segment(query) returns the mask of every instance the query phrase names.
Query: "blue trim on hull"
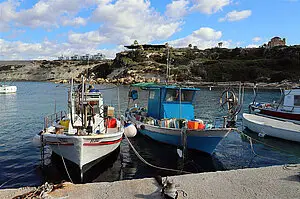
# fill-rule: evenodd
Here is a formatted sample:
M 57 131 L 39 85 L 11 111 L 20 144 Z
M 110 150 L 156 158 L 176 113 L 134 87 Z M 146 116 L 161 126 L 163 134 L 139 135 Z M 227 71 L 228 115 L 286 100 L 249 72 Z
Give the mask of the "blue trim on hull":
M 213 136 L 209 137 L 204 137 L 188 136 L 187 141 L 188 149 L 193 149 L 204 152 L 210 154 L 212 154 L 218 144 L 222 139 L 222 137 L 217 137 Z M 176 146 L 181 146 L 181 137 L 179 136 L 170 135 L 154 132 L 148 130 L 144 130 L 140 129 L 139 130 L 142 134 L 147 136 L 153 139 L 154 140 L 164 143 Z

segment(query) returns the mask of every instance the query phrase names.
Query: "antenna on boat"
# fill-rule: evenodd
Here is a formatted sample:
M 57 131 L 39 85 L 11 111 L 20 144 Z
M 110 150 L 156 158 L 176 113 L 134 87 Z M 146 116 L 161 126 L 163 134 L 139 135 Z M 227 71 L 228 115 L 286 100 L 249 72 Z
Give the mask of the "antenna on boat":
M 170 59 L 170 49 L 168 45 L 167 47 L 167 58 L 166 62 L 167 60 L 166 69 L 167 69 L 166 72 L 166 83 L 169 83 L 170 73 L 169 63 Z
M 75 111 L 76 110 L 73 110 L 74 103 L 73 98 L 73 89 L 74 85 L 73 76 L 71 79 L 71 84 L 69 96 L 70 104 L 71 108 L 70 106 L 70 119 L 72 127 L 74 127 L 74 124 L 73 115 Z

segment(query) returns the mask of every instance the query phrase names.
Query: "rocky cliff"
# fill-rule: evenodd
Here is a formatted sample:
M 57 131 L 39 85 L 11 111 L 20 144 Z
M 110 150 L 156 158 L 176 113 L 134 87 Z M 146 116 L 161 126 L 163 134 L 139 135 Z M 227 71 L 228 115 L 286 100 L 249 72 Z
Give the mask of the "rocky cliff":
M 281 46 L 283 47 L 263 48 L 236 48 L 232 49 L 222 48 L 215 48 L 202 50 L 191 48 L 183 48 L 179 49 L 173 48 L 168 49 L 152 50 L 145 50 L 141 49 L 117 53 L 116 58 L 112 60 L 94 62 L 74 61 L 40 61 L 0 62 L 0 79 L 28 80 L 41 81 L 61 81 L 73 77 L 79 77 L 87 68 L 95 74 L 95 79 L 100 83 L 105 82 L 127 84 L 138 82 L 142 82 L 165 81 L 167 56 L 169 53 L 169 58 L 170 76 L 173 81 L 182 82 L 226 82 L 231 81 L 254 82 L 273 82 L 290 81 L 299 83 L 300 75 L 300 46 Z

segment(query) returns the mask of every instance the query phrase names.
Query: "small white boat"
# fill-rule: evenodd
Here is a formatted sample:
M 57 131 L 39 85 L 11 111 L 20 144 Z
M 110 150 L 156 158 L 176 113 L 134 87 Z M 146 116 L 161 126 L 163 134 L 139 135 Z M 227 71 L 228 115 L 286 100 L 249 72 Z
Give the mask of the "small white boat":
M 11 86 L 3 84 L 4 85 L 0 85 L 0 94 L 1 94 L 16 93 L 17 89 L 17 87 L 15 86 Z
M 103 97 L 99 90 L 93 89 L 88 90 L 83 78 L 82 83 L 75 89 L 72 84 L 69 94 L 68 105 L 69 109 L 69 113 L 65 114 L 62 112 L 45 118 L 45 127 L 41 134 L 41 139 L 43 143 L 49 145 L 53 152 L 74 163 L 79 166 L 82 178 L 84 172 L 85 172 L 95 164 L 117 149 L 121 142 L 124 130 L 123 126 L 121 126 L 121 122 L 114 118 L 114 108 L 103 104 Z
M 281 120 L 277 118 L 274 118 L 259 114 L 251 114 L 243 113 L 243 125 L 252 131 L 260 134 L 261 135 L 266 135 L 283 139 L 293 141 L 300 142 L 300 123 L 298 123 L 288 120 Z
M 285 90 L 278 104 L 262 103 L 253 102 L 249 106 L 249 111 L 255 111 L 251 114 L 243 113 L 243 120 L 244 126 L 262 136 L 266 135 L 292 141 L 300 142 L 300 89 L 298 88 L 291 89 Z

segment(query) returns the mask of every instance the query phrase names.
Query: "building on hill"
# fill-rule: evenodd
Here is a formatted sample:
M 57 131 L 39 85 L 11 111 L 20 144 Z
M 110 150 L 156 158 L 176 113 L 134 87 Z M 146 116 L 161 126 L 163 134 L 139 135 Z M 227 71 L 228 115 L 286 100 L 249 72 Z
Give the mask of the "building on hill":
M 125 48 L 133 50 L 137 49 L 150 50 L 155 50 L 167 48 L 168 46 L 167 44 L 161 45 L 143 44 L 145 45 L 136 45 L 124 46 Z
M 81 55 L 81 56 L 77 54 L 74 55 L 70 57 L 64 56 L 63 55 L 59 57 L 58 56 L 58 60 L 66 60 L 79 61 L 96 60 L 96 61 L 103 60 L 105 59 L 105 55 L 102 54 L 102 53 L 98 53 L 94 55 L 87 54 L 83 55 Z
M 268 42 L 267 47 L 270 48 L 277 46 L 285 46 L 286 44 L 286 40 L 285 38 L 281 39 L 280 37 L 274 37 Z

